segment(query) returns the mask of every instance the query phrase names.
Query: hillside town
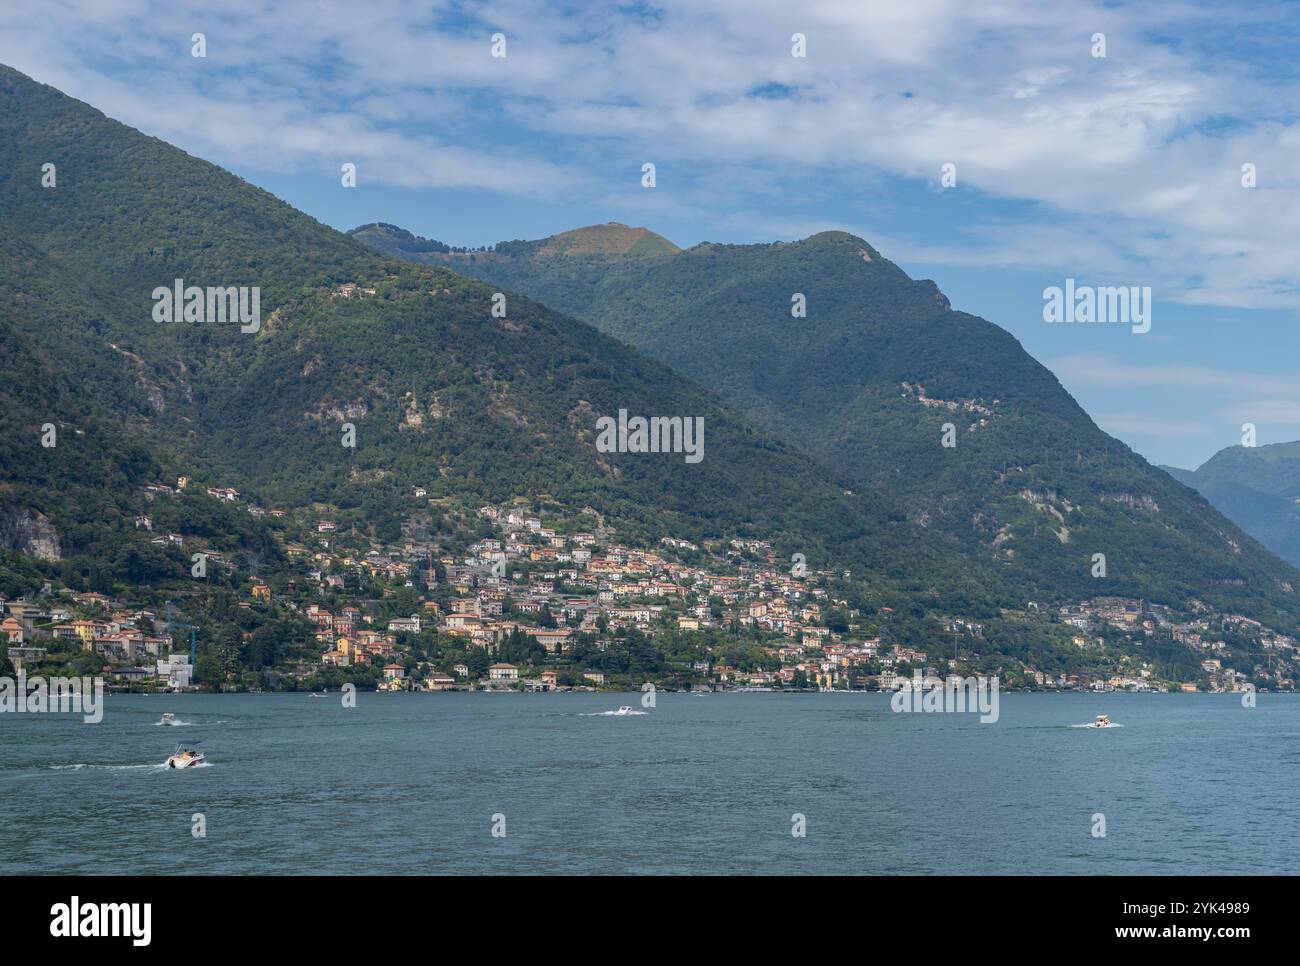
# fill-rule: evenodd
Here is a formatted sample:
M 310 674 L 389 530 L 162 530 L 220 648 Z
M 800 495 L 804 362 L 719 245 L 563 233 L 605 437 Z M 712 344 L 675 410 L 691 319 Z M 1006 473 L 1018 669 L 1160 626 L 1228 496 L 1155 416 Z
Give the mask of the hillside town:
M 840 594 L 852 575 L 779 558 L 768 540 L 713 541 L 700 545 L 666 536 L 650 547 L 628 545 L 598 519 L 543 516 L 522 499 L 465 510 L 459 552 L 418 525 L 408 525 L 400 544 L 382 545 L 340 525 L 327 505 L 285 511 L 244 504 L 237 489 L 205 486 L 206 497 L 272 521 L 288 568 L 264 576 L 238 572 L 228 556 L 194 535 L 170 532 L 153 535 L 153 544 L 181 549 L 203 575 L 226 575 L 251 626 L 240 644 L 255 644 L 263 619 L 287 621 L 294 638 L 268 674 L 238 675 L 219 661 L 220 647 L 185 619 L 182 594 L 160 607 L 136 607 L 103 594 L 46 586 L 32 599 L 0 600 L 0 639 L 15 670 L 48 668 L 70 662 L 103 674 L 113 686 L 135 689 L 212 689 L 313 688 L 350 682 L 382 691 L 636 689 L 647 683 L 673 689 L 892 690 L 919 678 L 930 687 L 952 673 L 998 673 L 1007 685 L 1030 689 L 1126 691 L 1293 689 L 1297 641 L 1238 615 L 1216 615 L 1194 600 L 1183 614 L 1138 600 L 1104 596 L 1054 608 L 1032 602 L 1015 619 L 1047 623 L 1078 655 L 1079 670 L 989 659 L 985 624 L 955 616 L 941 620 L 939 646 L 912 642 L 889 606 L 868 614 Z M 175 485 L 151 484 L 150 500 L 167 500 L 197 485 L 181 475 Z M 1156 655 L 1173 647 L 1184 655 L 1185 672 L 1174 676 Z M 416 509 L 431 501 L 419 486 L 410 495 Z M 152 516 L 142 514 L 135 526 L 152 532 Z M 1239 659 L 1245 649 L 1264 657 L 1247 665 Z

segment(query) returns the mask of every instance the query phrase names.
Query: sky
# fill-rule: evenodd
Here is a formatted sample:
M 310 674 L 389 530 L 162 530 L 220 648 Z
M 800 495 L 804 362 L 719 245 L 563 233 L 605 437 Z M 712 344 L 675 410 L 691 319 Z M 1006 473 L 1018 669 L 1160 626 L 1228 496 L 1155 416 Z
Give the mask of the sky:
M 245 178 L 337 229 L 383 220 L 453 245 L 479 246 L 611 221 L 647 226 L 679 244 L 788 241 L 831 228 L 858 234 L 916 278 L 933 278 L 954 306 L 1003 326 L 1056 375 L 1099 425 L 1155 463 L 1194 468 L 1254 425 L 1259 445 L 1300 439 L 1300 76 L 1300 3 L 1094 3 L 1069 0 L 837 0 L 626 3 L 246 0 L 207 4 L 170 0 L 8 0 L 0 5 L 0 61 Z M 1045 288 L 1134 285 L 1152 290 L 1151 331 L 1120 325 L 1053 324 L 1043 321 Z M 341 184 L 344 163 L 356 165 L 356 187 Z M 641 184 L 644 164 L 655 164 L 655 187 Z M 194 57 L 194 34 L 203 33 L 205 57 Z

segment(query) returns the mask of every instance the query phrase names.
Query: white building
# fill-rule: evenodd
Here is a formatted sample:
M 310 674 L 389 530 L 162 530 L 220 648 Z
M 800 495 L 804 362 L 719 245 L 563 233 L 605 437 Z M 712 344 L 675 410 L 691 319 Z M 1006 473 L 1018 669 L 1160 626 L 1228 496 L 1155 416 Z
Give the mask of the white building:
M 156 674 L 158 678 L 167 682 L 168 687 L 181 689 L 190 687 L 193 674 L 193 667 L 188 661 L 188 656 L 184 654 L 171 654 L 167 659 L 158 661 L 156 667 Z
M 508 663 L 498 663 L 492 665 L 489 669 L 489 677 L 491 681 L 503 681 L 512 682 L 518 680 L 518 670 L 516 666 Z

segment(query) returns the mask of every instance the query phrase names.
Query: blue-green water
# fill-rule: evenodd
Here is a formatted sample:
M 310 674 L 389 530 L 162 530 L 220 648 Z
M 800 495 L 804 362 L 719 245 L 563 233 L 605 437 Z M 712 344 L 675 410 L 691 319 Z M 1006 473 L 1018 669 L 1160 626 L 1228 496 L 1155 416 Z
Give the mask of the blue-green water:
M 640 699 L 640 694 L 360 694 L 355 709 L 344 709 L 338 695 L 108 696 L 103 722 L 91 726 L 75 716 L 0 714 L 0 873 L 1159 873 L 1279 873 L 1300 871 L 1300 699 L 1263 693 L 1252 710 L 1230 695 L 1004 694 L 995 725 L 968 714 L 894 714 L 881 694 L 662 694 L 646 714 L 621 717 L 601 714 Z M 181 739 L 201 739 L 211 767 L 179 772 L 157 768 Z M 1103 711 L 1124 728 L 1073 730 Z M 156 726 L 163 710 L 193 724 L 180 729 Z M 806 837 L 791 836 L 793 813 L 806 815 Z M 206 839 L 191 834 L 194 812 L 206 816 Z M 1093 837 L 1093 813 L 1105 814 L 1106 837 Z M 505 815 L 505 838 L 491 836 L 495 813 Z

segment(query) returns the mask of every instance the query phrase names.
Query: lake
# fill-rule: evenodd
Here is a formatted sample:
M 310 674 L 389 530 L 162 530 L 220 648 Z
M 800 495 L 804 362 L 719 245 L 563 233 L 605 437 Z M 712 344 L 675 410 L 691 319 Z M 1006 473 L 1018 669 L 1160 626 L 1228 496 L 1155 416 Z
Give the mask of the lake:
M 86 724 L 76 715 L 0 714 L 0 873 L 323 874 L 397 873 L 1082 874 L 1293 873 L 1300 870 L 1300 697 L 1262 693 L 1251 710 L 1236 695 L 1003 694 L 997 723 L 981 724 L 976 714 L 893 714 L 886 694 L 663 694 L 641 715 L 608 714 L 622 704 L 642 711 L 639 694 L 362 694 L 346 709 L 337 695 L 108 695 L 102 723 Z M 159 767 L 180 740 L 200 740 L 210 766 L 177 772 Z M 1101 730 L 1071 728 L 1102 713 L 1124 727 Z M 157 725 L 165 710 L 188 724 L 174 728 Z M 206 838 L 191 834 L 196 812 L 206 824 Z M 803 815 L 806 836 L 792 836 L 796 813 Z M 1105 837 L 1093 836 L 1097 813 L 1104 815 Z

